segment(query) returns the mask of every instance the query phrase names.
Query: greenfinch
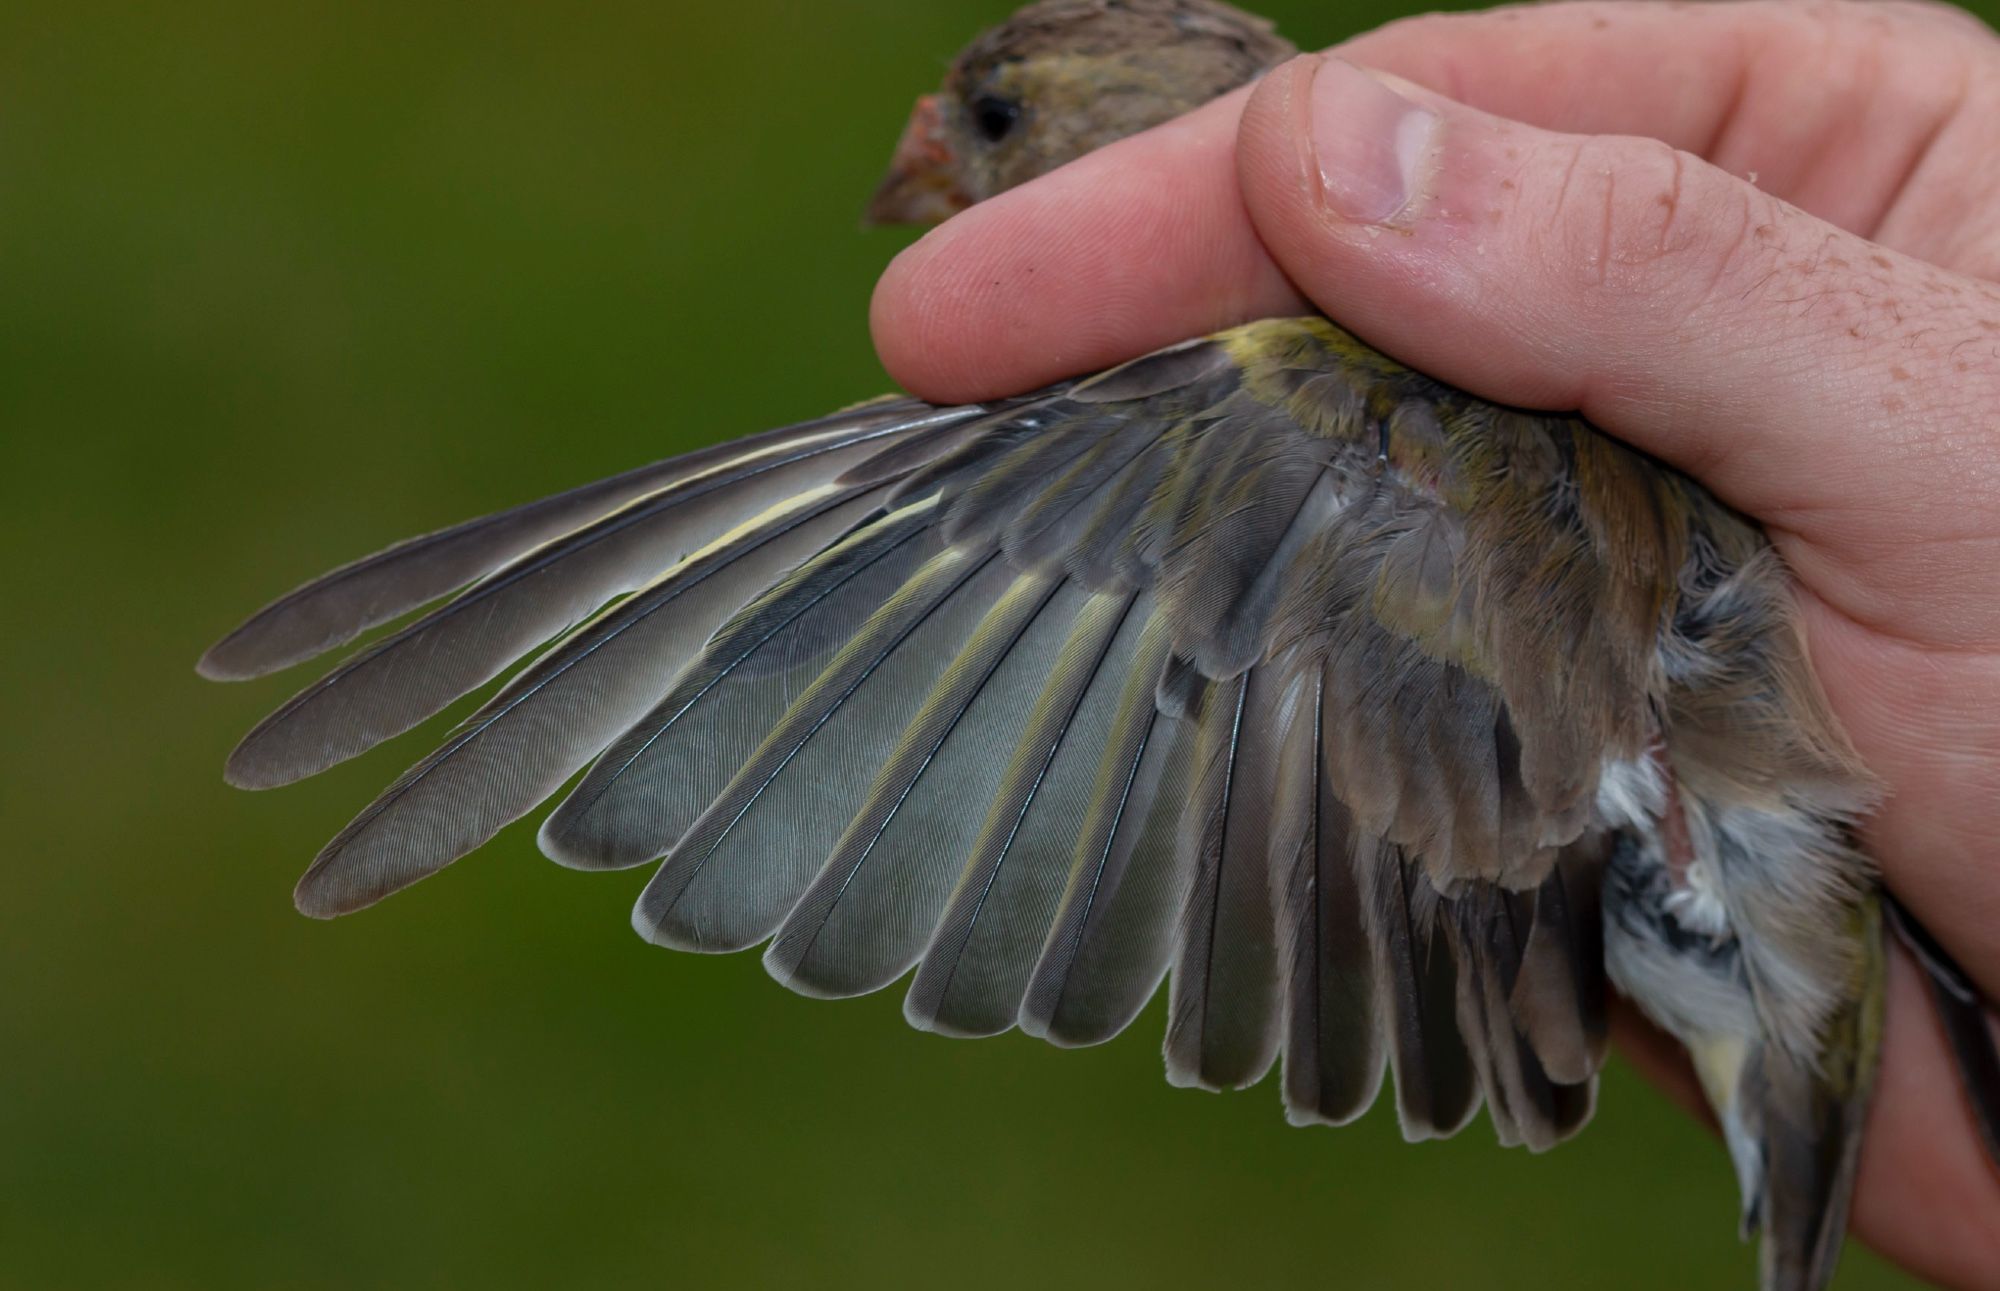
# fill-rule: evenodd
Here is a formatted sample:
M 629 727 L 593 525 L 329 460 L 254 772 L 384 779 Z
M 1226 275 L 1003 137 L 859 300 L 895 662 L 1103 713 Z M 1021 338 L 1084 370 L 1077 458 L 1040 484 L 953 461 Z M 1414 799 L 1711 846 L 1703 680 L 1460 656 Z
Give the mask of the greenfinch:
M 319 917 L 357 910 L 463 857 L 584 773 L 540 827 L 546 854 L 579 870 L 658 864 L 633 913 L 639 934 L 660 945 L 714 953 L 759 945 L 776 979 L 811 996 L 853 996 L 911 977 L 904 1012 L 916 1027 L 967 1037 L 1019 1029 L 1070 1046 L 1116 1036 L 1168 979 L 1168 1079 L 1204 1088 L 1246 1087 L 1277 1066 L 1290 1119 L 1341 1124 L 1366 1110 L 1389 1072 L 1402 1129 L 1412 1139 L 1454 1134 L 1484 1105 L 1501 1142 L 1546 1149 L 1590 1119 L 1612 984 L 1687 1047 L 1734 1160 L 1767 1291 L 1823 1288 L 1838 1256 L 1882 1026 L 1885 918 L 1878 876 L 1853 834 L 1878 789 L 1839 730 L 1808 663 L 1787 571 L 1760 530 L 1693 481 L 1571 417 L 1500 408 L 1392 362 L 1320 316 L 1260 321 L 1019 397 L 953 408 L 895 397 L 669 460 L 403 543 L 310 582 L 252 617 L 201 660 L 207 677 L 247 679 L 299 662 L 440 600 L 347 658 L 252 730 L 226 764 L 230 782 L 261 789 L 308 777 L 405 731 L 541 651 L 324 847 L 297 887 L 298 908 Z M 1250 81 L 1294 52 L 1265 22 L 1212 0 L 1045 0 L 977 39 L 917 107 L 869 213 L 876 221 L 933 221 Z M 1974 1069 L 1991 1041 L 1976 1024 L 1959 1032 Z M 1933 977 L 1966 986 L 1933 945 Z

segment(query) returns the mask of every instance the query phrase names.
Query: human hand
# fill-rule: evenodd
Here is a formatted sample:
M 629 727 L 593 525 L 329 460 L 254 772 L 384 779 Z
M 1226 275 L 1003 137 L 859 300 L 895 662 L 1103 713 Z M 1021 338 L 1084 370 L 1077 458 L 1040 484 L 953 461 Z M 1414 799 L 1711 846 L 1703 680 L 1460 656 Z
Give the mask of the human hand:
M 1413 19 L 1283 67 L 1259 85 L 978 206 L 915 245 L 885 273 L 875 299 L 875 340 L 890 371 L 916 394 L 951 401 L 1015 392 L 1247 319 L 1320 309 L 1399 360 L 1511 405 L 1581 410 L 1601 427 L 1692 474 L 1766 526 L 1798 578 L 1814 662 L 1853 742 L 1890 792 L 1866 836 L 1892 887 L 1987 989 L 2000 991 L 2000 540 L 2000 168 L 2000 38 L 1943 7 L 1754 1 L 1723 7 L 1590 3 Z M 2000 1287 L 2000 1180 L 1981 1154 L 1915 973 L 1894 964 L 1883 1065 L 1854 1209 L 1856 1230 L 1891 1258 L 1951 1285 Z M 1349 62 L 1406 78 L 1389 86 Z

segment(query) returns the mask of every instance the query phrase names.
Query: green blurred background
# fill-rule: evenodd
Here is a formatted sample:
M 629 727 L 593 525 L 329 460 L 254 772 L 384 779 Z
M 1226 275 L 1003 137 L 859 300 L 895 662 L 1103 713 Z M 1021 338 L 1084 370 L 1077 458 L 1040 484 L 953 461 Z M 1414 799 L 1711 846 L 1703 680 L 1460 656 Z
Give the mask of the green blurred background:
M 1030 1286 L 1667 1287 L 1750 1285 L 1724 1154 L 1620 1068 L 1610 1073 L 1597 1129 L 1548 1158 L 1496 1150 L 1484 1122 L 1451 1144 L 1404 1148 L 1386 1108 L 1343 1132 L 1287 1130 L 1272 1086 L 1223 1098 L 1170 1090 L 1160 1078 L 1158 1011 L 1106 1048 L 1063 1054 L 1015 1036 L 972 1045 L 906 1031 L 895 993 L 847 1004 L 806 1003 L 769 984 L 753 955 L 705 960 L 651 951 L 626 930 L 639 875 L 579 877 L 539 860 L 526 827 L 387 906 L 329 925 L 293 915 L 289 887 L 318 844 L 425 744 L 421 735 L 294 790 L 255 797 L 225 790 L 218 771 L 227 748 L 292 682 L 219 689 L 194 678 L 197 652 L 244 612 L 306 575 L 394 538 L 701 443 L 821 411 L 883 387 L 864 324 L 871 279 L 902 239 L 855 225 L 909 101 L 1004 0 L 887 0 L 815 8 L 786 0 L 566 5 L 188 0 L 174 4 L 15 3 L 0 7 L 0 657 L 0 801 L 8 841 L 0 981 L 0 1287 Z M 1300 42 L 1318 45 L 1397 14 L 1395 4 L 1270 4 Z M 1907 1285 L 1858 1253 L 1843 1288 Z

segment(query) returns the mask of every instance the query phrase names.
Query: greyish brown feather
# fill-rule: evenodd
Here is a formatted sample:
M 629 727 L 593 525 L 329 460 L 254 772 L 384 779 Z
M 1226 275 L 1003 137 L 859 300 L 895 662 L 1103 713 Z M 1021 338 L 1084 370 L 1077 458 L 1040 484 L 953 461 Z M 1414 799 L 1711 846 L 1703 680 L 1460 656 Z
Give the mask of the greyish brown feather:
M 533 548 L 572 531 L 639 498 L 731 459 L 781 441 L 810 437 L 837 426 L 861 426 L 927 421 L 948 424 L 966 420 L 970 410 L 936 409 L 900 395 L 875 400 L 823 418 L 713 445 L 408 540 L 319 576 L 261 609 L 204 653 L 197 670 L 210 680 L 246 680 L 301 663 L 489 574 Z
M 1535 891 L 1531 929 L 1509 997 L 1509 1007 L 1519 1029 L 1553 1081 L 1570 1085 L 1583 1085 L 1602 1065 L 1608 1034 L 1600 892 L 1609 839 L 1588 835 L 1564 850 L 1557 866 Z
M 866 786 L 858 771 L 887 758 L 932 683 L 959 656 L 968 631 L 975 646 L 1004 637 L 1005 627 L 1033 614 L 1047 598 L 1043 589 L 1025 586 L 1011 572 L 973 553 L 945 552 L 931 562 L 890 598 L 802 693 L 671 851 L 640 899 L 635 918 L 651 940 L 681 948 L 731 951 L 756 943 L 775 930 L 827 857 Z M 660 745 L 663 766 L 699 764 L 707 754 L 701 743 L 672 737 Z
M 1360 879 L 1340 826 L 1346 814 L 1324 769 L 1324 671 L 1316 668 L 1294 669 L 1287 700 L 1295 709 L 1280 756 L 1283 778 L 1273 804 L 1282 829 L 1274 838 L 1274 857 L 1286 861 L 1272 876 L 1280 915 L 1279 929 L 1284 988 L 1283 1096 L 1292 1123 L 1345 1124 L 1375 1101 L 1386 1066 L 1385 1036 L 1377 1021 L 1378 986 L 1375 955 L 1363 913 Z
M 1289 672 L 1276 662 L 1257 667 L 1233 685 L 1237 696 L 1229 714 L 1216 715 L 1217 736 L 1226 727 L 1229 737 L 1203 772 L 1218 782 L 1220 793 L 1206 820 L 1189 822 L 1188 837 L 1196 848 L 1171 982 L 1168 1031 L 1163 1048 L 1170 1082 L 1213 1089 L 1248 1087 L 1262 1078 L 1278 1055 L 1280 988 L 1272 856 L 1284 833 L 1277 799 L 1288 724 L 1297 718 L 1297 694 Z
M 694 555 L 650 586 L 604 613 L 522 672 L 454 731 L 442 746 L 406 772 L 324 848 L 298 884 L 296 903 L 303 912 L 321 916 L 350 912 L 429 875 L 487 842 L 499 829 L 535 809 L 640 714 L 714 629 L 761 586 L 838 537 L 873 505 L 869 494 L 830 486 L 803 495 L 790 507 Z
M 247 787 L 273 787 L 316 773 L 406 731 L 492 678 L 539 645 L 766 509 L 827 482 L 899 431 L 872 418 L 830 427 L 810 436 L 787 438 L 716 463 L 625 504 L 577 529 L 522 554 L 418 621 L 362 650 L 287 702 L 244 737 L 226 765 L 232 782 Z
M 966 572 L 932 632 L 946 666 L 880 683 L 919 704 L 886 753 L 862 767 L 878 766 L 864 796 L 807 890 L 773 940 L 764 962 L 775 978 L 809 995 L 844 996 L 882 988 L 917 964 L 937 926 L 981 823 L 981 812 L 966 805 L 997 754 L 987 743 L 1012 715 L 1007 707 L 1021 698 L 1006 669 L 1058 585 L 1052 578 L 1023 578 L 1001 560 L 947 551 L 939 561 L 962 565 Z M 863 656 L 872 683 L 882 670 Z
M 1173 953 L 1172 922 L 1181 907 L 1178 834 L 1185 814 L 1185 794 L 1194 752 L 1194 722 L 1162 711 L 1155 702 L 1157 677 L 1169 659 L 1168 637 L 1157 614 L 1147 613 L 1118 700 L 1118 709 L 1078 831 L 1063 897 L 1023 1000 L 1019 1025 L 1028 1033 L 1067 1047 L 1099 1043 L 1123 1031 L 1154 993 Z M 1151 610 L 1143 595 L 1138 608 Z
M 1458 976 L 1458 1025 L 1474 1061 L 1496 1133 L 1504 1145 L 1524 1144 L 1534 1151 L 1547 1150 L 1582 1127 L 1594 1107 L 1594 1086 L 1587 1076 L 1580 1084 L 1565 1084 L 1552 1078 L 1512 1006 L 1533 918 L 1534 895 L 1483 884 L 1446 903 L 1441 930 L 1453 943 Z M 1544 884 L 1560 883 L 1560 870 L 1555 870 Z
M 1075 839 L 1075 821 L 1084 813 L 1117 709 L 1122 680 L 1145 624 L 1131 613 L 1135 599 L 1130 593 L 1108 592 L 1091 596 L 1074 614 L 1071 631 L 1035 697 L 1027 724 L 990 799 L 985 822 L 966 859 L 959 882 L 911 986 L 905 1014 L 928 1028 L 955 1034 L 992 1034 L 1014 1026 L 1061 899 Z
M 628 725 L 545 822 L 539 839 L 545 855 L 576 868 L 621 868 L 657 858 L 678 841 L 776 724 L 795 695 L 819 676 L 836 651 L 880 628 L 869 621 L 905 585 L 922 590 L 929 580 L 913 577 L 938 555 L 931 504 L 917 503 L 890 512 L 800 564 L 731 618 L 671 682 L 652 709 Z

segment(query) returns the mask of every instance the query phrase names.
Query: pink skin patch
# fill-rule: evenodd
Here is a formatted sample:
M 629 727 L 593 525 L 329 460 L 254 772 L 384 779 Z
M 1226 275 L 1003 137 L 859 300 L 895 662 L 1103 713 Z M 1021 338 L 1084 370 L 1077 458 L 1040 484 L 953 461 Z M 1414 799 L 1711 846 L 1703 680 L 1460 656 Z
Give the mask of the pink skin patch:
M 1656 733 L 1648 749 L 1648 755 L 1659 770 L 1665 793 L 1665 801 L 1660 823 L 1663 855 L 1677 890 L 1689 891 L 1688 873 L 1695 859 L 1692 839 L 1687 824 L 1678 784 L 1663 738 Z

